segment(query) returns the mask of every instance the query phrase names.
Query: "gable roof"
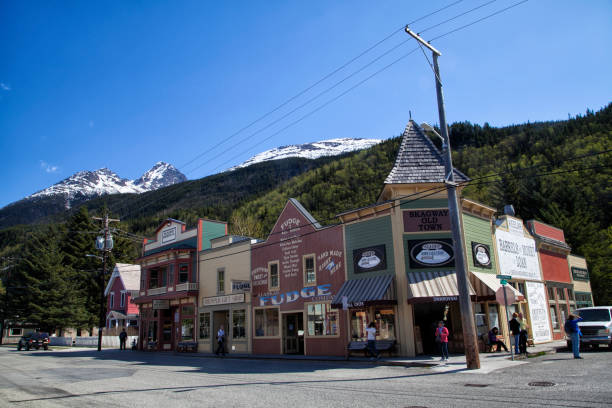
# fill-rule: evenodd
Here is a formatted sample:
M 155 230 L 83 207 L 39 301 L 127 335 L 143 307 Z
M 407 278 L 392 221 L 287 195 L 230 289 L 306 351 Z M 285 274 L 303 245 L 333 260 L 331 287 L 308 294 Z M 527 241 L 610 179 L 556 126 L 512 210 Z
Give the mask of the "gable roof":
M 116 263 L 113 272 L 105 290 L 105 296 L 109 296 L 108 295 L 114 283 L 115 279 L 119 278 L 123 284 L 125 290 L 132 291 L 136 291 L 140 289 L 140 282 L 141 270 L 140 265 Z
M 421 128 L 411 119 L 405 129 L 394 166 L 384 182 L 386 184 L 405 184 L 428 183 L 443 183 L 445 179 L 445 175 L 444 158 L 442 154 L 433 143 L 425 134 Z M 461 172 L 456 169 L 454 170 L 455 182 L 461 182 L 467 181 L 470 179 Z

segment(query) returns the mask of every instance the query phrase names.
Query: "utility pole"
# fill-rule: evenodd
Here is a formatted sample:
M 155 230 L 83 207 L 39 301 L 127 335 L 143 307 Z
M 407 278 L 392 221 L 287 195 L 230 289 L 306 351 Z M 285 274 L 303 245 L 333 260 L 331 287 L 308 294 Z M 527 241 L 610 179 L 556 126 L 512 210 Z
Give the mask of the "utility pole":
M 103 251 L 103 257 L 102 255 L 103 265 L 102 273 L 100 275 L 100 289 L 101 293 L 100 304 L 99 329 L 98 338 L 98 351 L 101 351 L 102 347 L 102 342 L 103 328 L 105 327 L 106 319 L 106 299 L 104 294 L 105 288 L 105 280 L 107 260 L 107 254 L 111 251 L 113 246 L 111 240 L 109 240 L 109 222 L 119 222 L 119 219 L 108 219 L 108 213 L 106 213 L 104 218 L 96 217 L 92 217 L 92 219 L 99 220 L 104 222 L 104 234 L 102 247 L 98 246 L 99 250 Z
M 450 142 L 446 120 L 443 95 L 438 63 L 438 58 L 442 54 L 406 25 L 405 31 L 422 45 L 426 47 L 432 52 L 434 73 L 435 77 L 439 118 L 442 136 L 446 143 L 445 156 L 445 170 L 446 174 L 445 183 L 447 188 L 453 240 L 455 245 L 456 273 L 460 308 L 462 321 L 464 347 L 468 369 L 480 369 L 480 364 L 476 330 L 469 290 L 467 271 L 464 252 L 464 242 L 461 230 L 460 212 L 456 188 L 457 184 L 454 180 L 454 171 L 452 160 Z

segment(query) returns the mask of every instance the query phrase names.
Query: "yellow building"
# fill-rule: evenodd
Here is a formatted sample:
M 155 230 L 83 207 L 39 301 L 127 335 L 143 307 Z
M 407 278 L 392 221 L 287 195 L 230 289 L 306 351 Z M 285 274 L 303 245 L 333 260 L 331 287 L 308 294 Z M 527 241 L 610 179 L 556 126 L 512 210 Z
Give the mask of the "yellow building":
M 594 306 L 589 274 L 586 259 L 576 255 L 571 254 L 567 256 L 570 270 L 570 275 L 573 285 L 573 294 L 576 308 L 586 307 L 590 307 Z M 570 305 L 570 311 L 574 312 Z
M 198 351 L 205 353 L 215 352 L 217 344 L 216 339 L 218 330 L 222 325 L 226 334 L 225 351 L 229 353 L 251 353 L 251 324 L 250 320 L 251 312 L 250 277 L 251 265 L 251 245 L 257 241 L 247 237 L 227 235 L 211 240 L 211 248 L 201 251 L 198 258 L 200 276 L 198 320 Z

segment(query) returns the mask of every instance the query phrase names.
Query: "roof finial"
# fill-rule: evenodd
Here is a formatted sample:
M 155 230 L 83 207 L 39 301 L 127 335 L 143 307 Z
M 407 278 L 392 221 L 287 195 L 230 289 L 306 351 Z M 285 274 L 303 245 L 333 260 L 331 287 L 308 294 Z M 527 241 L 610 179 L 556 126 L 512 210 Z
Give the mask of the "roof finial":
M 412 120 L 411 110 L 409 110 L 409 119 Z

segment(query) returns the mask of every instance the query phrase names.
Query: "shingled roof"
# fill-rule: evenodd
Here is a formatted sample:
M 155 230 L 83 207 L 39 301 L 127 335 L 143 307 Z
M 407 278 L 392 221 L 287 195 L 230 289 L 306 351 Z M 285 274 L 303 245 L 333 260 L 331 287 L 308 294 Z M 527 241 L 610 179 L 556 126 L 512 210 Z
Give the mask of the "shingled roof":
M 445 176 L 443 155 L 415 122 L 410 120 L 402 136 L 402 141 L 396 159 L 394 166 L 384 183 L 387 184 L 444 183 Z M 468 177 L 456 169 L 454 172 L 455 181 L 460 182 L 469 181 Z

